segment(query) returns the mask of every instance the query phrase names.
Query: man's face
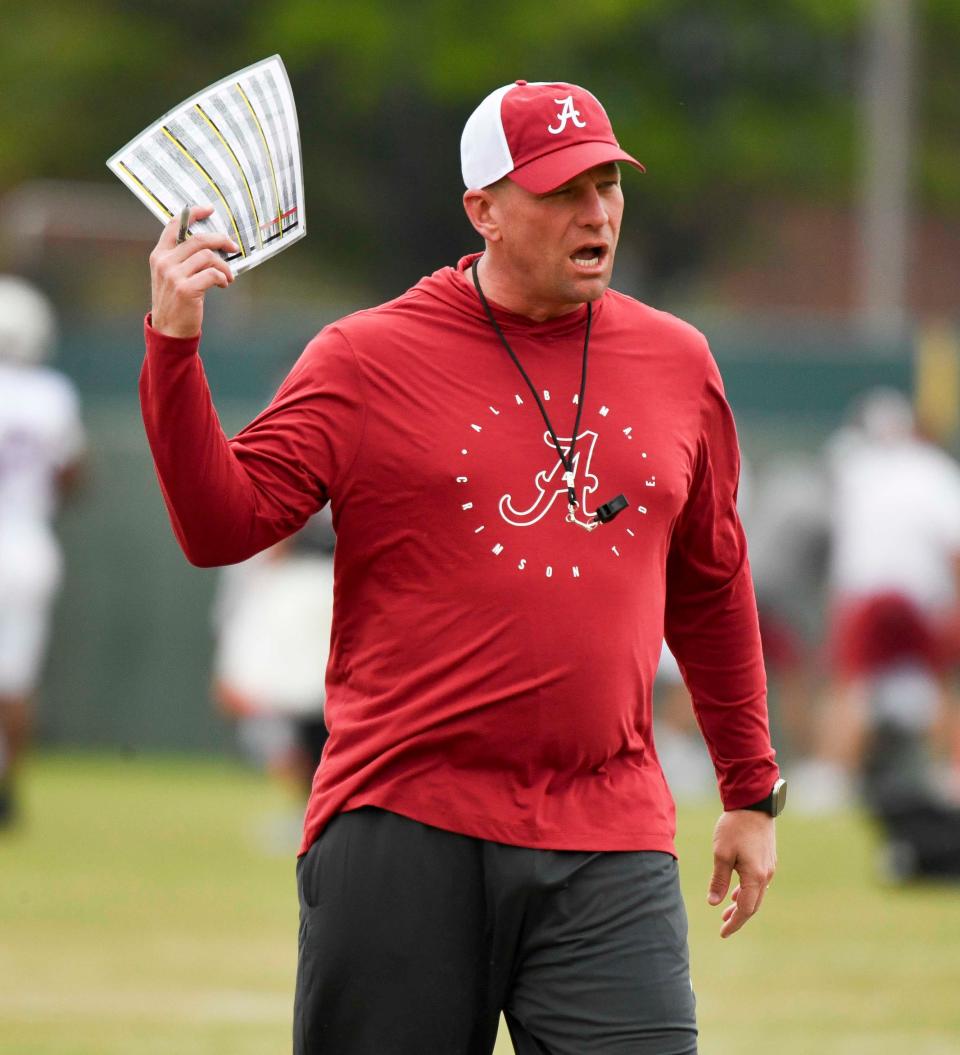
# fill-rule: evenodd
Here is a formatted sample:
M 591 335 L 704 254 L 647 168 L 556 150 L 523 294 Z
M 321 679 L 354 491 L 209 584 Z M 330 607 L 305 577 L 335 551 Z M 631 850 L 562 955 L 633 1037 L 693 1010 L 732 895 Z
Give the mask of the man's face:
M 527 303 L 530 317 L 547 318 L 573 310 L 577 305 L 600 298 L 610 282 L 623 211 L 623 200 L 618 165 L 611 163 L 589 169 L 548 194 L 535 195 L 506 179 L 494 189 L 501 238 L 496 248 L 497 266 L 503 278 L 508 277 L 516 296 Z

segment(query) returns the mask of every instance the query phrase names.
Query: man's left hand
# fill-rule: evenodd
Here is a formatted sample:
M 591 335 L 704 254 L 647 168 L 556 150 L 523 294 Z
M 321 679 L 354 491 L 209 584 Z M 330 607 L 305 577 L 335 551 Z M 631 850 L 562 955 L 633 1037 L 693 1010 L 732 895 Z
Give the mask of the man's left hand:
M 708 904 L 719 905 L 727 894 L 733 871 L 737 872 L 740 881 L 731 894 L 732 903 L 724 910 L 720 936 L 726 938 L 741 928 L 758 910 L 776 869 L 776 840 L 774 819 L 765 813 L 747 810 L 732 810 L 722 814 L 715 827 L 713 840 L 714 864 L 708 895 Z

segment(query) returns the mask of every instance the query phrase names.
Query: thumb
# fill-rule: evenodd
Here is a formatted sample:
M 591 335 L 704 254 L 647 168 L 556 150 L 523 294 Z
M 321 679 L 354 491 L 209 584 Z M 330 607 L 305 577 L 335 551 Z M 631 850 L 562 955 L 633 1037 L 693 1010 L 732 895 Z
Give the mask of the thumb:
M 732 864 L 715 857 L 713 871 L 708 890 L 708 904 L 717 905 L 722 902 L 729 888 L 732 874 Z

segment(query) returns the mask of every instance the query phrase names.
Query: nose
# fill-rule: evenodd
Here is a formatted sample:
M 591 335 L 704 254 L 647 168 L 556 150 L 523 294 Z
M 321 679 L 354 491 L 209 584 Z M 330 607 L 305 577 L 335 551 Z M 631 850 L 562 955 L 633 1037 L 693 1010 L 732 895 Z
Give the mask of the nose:
M 578 220 L 581 226 L 590 227 L 601 227 L 609 221 L 609 215 L 605 203 L 597 187 L 592 184 L 585 188 L 580 200 L 578 214 Z

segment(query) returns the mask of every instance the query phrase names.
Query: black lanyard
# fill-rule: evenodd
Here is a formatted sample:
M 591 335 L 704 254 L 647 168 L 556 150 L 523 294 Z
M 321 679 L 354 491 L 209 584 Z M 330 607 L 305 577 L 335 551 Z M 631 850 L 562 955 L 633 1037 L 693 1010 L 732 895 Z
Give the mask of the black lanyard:
M 592 304 L 588 301 L 581 374 L 581 380 L 574 426 L 569 447 L 565 455 L 540 396 L 516 354 L 510 345 L 497 321 L 481 287 L 478 274 L 479 257 L 472 262 L 471 269 L 474 284 L 483 307 L 498 337 L 524 379 L 539 408 L 564 470 L 563 479 L 567 489 L 569 506 L 567 520 L 590 530 L 611 519 L 626 506 L 626 499 L 621 495 L 600 507 L 596 521 L 584 522 L 576 519 L 574 512 L 579 506 L 574 485 L 574 459 L 586 389 L 589 343 L 592 319 Z
M 577 441 L 586 387 L 589 343 L 592 317 L 592 304 L 588 302 L 585 335 L 583 349 L 581 380 L 574 426 L 570 446 L 565 455 L 540 396 L 514 351 L 508 342 L 492 311 L 479 283 L 478 258 L 473 261 L 471 269 L 474 284 L 487 315 L 500 340 L 526 382 L 540 410 L 564 470 L 564 480 L 567 487 L 570 505 L 575 509 L 578 505 L 573 480 L 575 447 Z

